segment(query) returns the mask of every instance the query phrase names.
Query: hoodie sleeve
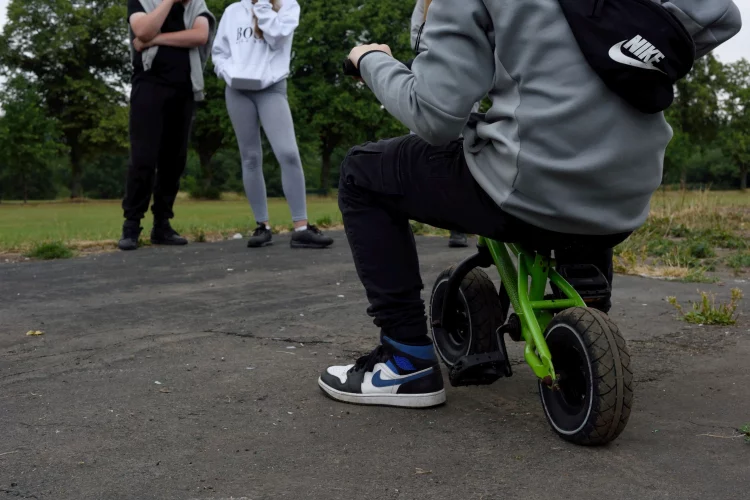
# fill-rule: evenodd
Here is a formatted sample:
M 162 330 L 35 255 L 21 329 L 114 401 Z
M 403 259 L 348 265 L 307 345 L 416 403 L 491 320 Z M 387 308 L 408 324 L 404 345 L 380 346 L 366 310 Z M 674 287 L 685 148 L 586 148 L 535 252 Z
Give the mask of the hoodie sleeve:
M 224 13 L 221 18 L 211 51 L 212 57 L 212 61 L 214 65 L 214 70 L 217 76 L 224 78 L 223 71 L 226 65 L 231 58 L 231 48 L 229 42 L 227 31 L 227 26 L 228 22 L 226 20 L 230 14 L 229 8 Z
M 281 8 L 278 13 L 273 10 L 271 0 L 258 0 L 253 7 L 253 11 L 258 20 L 258 26 L 263 33 L 264 38 L 272 49 L 276 49 L 283 40 L 292 35 L 299 24 L 300 14 L 300 7 L 296 0 L 284 0 Z
M 696 57 L 700 58 L 731 38 L 739 32 L 742 24 L 741 14 L 735 3 L 730 0 L 669 0 L 662 1 L 662 5 L 679 19 L 692 36 L 696 46 Z
M 473 107 L 491 89 L 494 78 L 495 66 L 492 44 L 486 32 L 492 29 L 491 20 L 482 0 L 432 2 L 423 36 L 427 39 L 429 49 L 415 57 L 411 72 L 405 65 L 384 53 L 372 52 L 361 59 L 360 69 L 363 79 L 373 91 L 379 100 L 392 115 L 430 144 L 441 145 L 458 138 L 464 129 Z
M 421 27 L 424 22 L 424 0 L 417 0 L 414 10 L 411 17 L 411 25 L 410 29 L 411 35 L 411 45 L 412 49 L 416 50 L 416 43 L 419 33 Z

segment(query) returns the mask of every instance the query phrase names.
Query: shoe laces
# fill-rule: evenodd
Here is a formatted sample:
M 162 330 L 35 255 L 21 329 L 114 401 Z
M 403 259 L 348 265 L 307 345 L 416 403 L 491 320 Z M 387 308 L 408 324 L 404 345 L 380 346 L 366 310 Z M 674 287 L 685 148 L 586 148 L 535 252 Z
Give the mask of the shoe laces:
M 317 226 L 310 224 L 307 225 L 307 230 L 311 231 L 313 233 L 318 235 L 322 235 L 322 232 Z
M 368 354 L 361 357 L 356 361 L 354 366 L 348 372 L 358 372 L 364 370 L 365 372 L 372 371 L 377 363 L 383 362 L 390 358 L 390 350 L 381 344 Z

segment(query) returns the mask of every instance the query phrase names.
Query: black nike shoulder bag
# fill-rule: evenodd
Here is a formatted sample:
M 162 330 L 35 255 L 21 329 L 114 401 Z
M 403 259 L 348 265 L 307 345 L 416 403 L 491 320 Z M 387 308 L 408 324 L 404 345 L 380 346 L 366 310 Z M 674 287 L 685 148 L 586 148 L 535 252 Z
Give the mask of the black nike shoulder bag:
M 609 88 L 641 112 L 651 114 L 663 111 L 671 105 L 674 99 L 674 84 L 686 76 L 691 69 L 695 58 L 695 47 L 693 39 L 678 19 L 665 8 L 651 0 L 558 0 L 580 48 L 588 63 Z

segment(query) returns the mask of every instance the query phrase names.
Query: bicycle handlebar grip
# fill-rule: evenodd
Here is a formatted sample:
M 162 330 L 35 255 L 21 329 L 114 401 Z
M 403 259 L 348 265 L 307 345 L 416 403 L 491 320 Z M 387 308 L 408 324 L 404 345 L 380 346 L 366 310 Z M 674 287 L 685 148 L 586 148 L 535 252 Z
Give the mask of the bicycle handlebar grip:
M 343 71 L 344 75 L 358 78 L 362 76 L 358 68 L 353 64 L 351 60 L 347 58 L 343 64 Z

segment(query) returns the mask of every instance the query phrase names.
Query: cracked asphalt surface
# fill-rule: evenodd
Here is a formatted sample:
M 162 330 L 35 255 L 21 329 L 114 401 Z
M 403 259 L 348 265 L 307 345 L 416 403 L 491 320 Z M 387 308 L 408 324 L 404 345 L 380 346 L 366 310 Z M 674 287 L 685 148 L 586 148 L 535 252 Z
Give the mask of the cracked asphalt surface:
M 684 284 L 617 276 L 612 316 L 627 337 L 634 362 L 637 398 L 628 429 L 612 446 L 599 449 L 577 448 L 558 439 L 545 422 L 532 373 L 525 366 L 515 366 L 515 376 L 488 387 L 449 389 L 447 406 L 420 411 L 340 405 L 324 397 L 315 384 L 320 371 L 332 363 L 347 363 L 373 347 L 378 334 L 365 312 L 365 301 L 343 233 L 335 233 L 335 247 L 325 251 L 292 250 L 282 235 L 272 247 L 251 251 L 240 241 L 87 256 L 67 261 L 0 264 L 0 498 L 65 499 L 414 499 L 748 499 L 748 445 L 738 438 L 736 428 L 750 421 L 750 325 L 745 318 L 735 327 L 699 327 L 678 321 L 664 297 L 697 298 L 697 288 L 714 291 L 725 300 L 732 285 L 750 292 L 750 285 L 730 278 L 717 285 Z M 448 249 L 445 239 L 417 237 L 426 288 L 441 271 L 471 251 Z M 511 357 L 517 365 L 522 361 L 520 346 L 510 345 Z M 25 336 L 28 330 L 44 330 L 44 336 Z

